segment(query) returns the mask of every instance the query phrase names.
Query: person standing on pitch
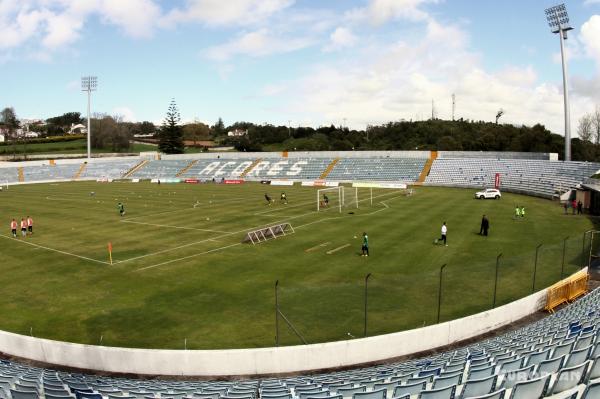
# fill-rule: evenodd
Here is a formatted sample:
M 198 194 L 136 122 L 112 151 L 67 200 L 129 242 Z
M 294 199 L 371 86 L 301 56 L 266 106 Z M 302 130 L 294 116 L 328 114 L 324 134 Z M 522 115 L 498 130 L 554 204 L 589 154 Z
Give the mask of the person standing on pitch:
M 572 214 L 574 215 L 576 214 L 577 204 L 576 200 L 574 199 L 573 199 L 571 204 L 572 208 Z
M 280 198 L 280 202 L 285 203 L 283 204 L 287 204 L 287 197 L 285 192 L 282 192 Z
M 120 201 L 118 204 L 118 208 L 120 216 L 123 217 L 125 215 L 125 211 L 124 206 Z
M 24 238 L 27 234 L 27 222 L 22 217 L 20 224 L 21 230 L 21 234 Z
M 520 216 L 520 207 L 517 205 L 516 204 L 515 211 L 515 218 L 519 218 Z
M 568 201 L 564 202 L 563 206 L 564 208 L 564 214 L 567 215 L 568 213 Z
M 486 236 L 488 235 L 489 224 L 489 221 L 485 214 L 484 216 L 483 214 L 482 218 L 480 230 L 480 233 L 478 234 Z
M 524 218 L 525 216 L 525 208 L 526 207 L 522 206 L 520 212 L 521 217 Z
M 368 236 L 366 232 L 364 232 L 363 235 L 362 251 L 362 255 L 360 256 L 369 256 L 369 249 Z
M 271 199 L 270 197 L 266 192 L 264 196 L 266 201 L 267 201 L 267 205 L 271 205 Z
M 577 214 L 583 214 L 583 210 L 582 210 L 583 205 L 580 199 L 577 203 Z
M 17 238 L 17 221 L 13 218 L 10 224 L 11 231 L 13 238 Z
M 448 246 L 447 241 L 447 229 L 446 222 L 443 222 L 443 224 L 441 228 L 441 240 L 445 246 Z
M 33 233 L 33 219 L 29 216 L 27 216 L 27 224 L 28 232 L 31 236 Z

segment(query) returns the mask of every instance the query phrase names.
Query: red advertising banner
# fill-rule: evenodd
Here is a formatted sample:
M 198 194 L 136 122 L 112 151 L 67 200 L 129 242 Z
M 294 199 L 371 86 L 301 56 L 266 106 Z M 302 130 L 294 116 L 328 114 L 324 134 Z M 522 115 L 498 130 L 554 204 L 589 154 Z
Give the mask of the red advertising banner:
M 498 189 L 500 188 L 500 175 L 501 174 L 497 173 L 495 175 L 495 188 Z
M 225 184 L 240 184 L 244 183 L 244 180 L 237 179 L 231 180 L 227 180 L 227 179 L 222 182 Z
M 200 180 L 196 179 L 185 179 L 184 182 L 187 183 L 192 184 L 196 184 L 200 183 Z

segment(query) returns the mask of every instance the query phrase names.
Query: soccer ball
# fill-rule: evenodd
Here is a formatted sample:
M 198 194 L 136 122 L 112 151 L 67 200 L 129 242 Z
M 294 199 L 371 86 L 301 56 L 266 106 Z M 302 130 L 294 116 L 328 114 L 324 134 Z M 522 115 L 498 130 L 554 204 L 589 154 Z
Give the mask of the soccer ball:
M 211 219 L 208 217 L 205 219 L 208 221 Z
M 439 241 L 437 238 L 433 240 L 435 241 L 432 243 L 437 244 L 438 244 L 438 240 Z
M 354 239 L 357 239 L 357 236 L 355 234 Z

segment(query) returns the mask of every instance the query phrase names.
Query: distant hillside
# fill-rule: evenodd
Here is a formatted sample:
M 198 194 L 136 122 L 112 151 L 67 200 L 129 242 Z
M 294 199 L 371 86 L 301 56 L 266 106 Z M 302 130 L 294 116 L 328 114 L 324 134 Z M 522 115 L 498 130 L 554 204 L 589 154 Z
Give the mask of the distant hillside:
M 286 126 L 256 125 L 249 123 L 237 123 L 228 128 L 246 128 L 248 132 L 246 136 L 221 138 L 223 143 L 235 146 L 239 151 L 328 150 L 438 150 L 495 151 L 553 152 L 559 154 L 559 158 L 563 160 L 564 146 L 564 137 L 553 133 L 540 124 L 530 127 L 523 127 L 485 122 L 463 121 L 428 120 L 411 122 L 413 121 L 391 122 L 384 125 L 370 126 L 365 130 L 350 130 L 346 128 L 332 126 L 315 129 L 308 127 L 290 128 Z M 574 138 L 572 142 L 572 159 L 580 161 L 600 161 L 600 145 Z

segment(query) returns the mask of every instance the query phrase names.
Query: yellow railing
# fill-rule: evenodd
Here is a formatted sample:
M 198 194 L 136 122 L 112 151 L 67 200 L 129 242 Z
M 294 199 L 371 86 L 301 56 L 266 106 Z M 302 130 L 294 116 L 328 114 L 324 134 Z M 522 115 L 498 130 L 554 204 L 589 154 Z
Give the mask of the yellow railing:
M 262 158 L 259 158 L 255 160 L 241 173 L 240 177 L 243 178 L 247 176 L 262 160 Z
M 552 313 L 556 307 L 562 304 L 573 300 L 586 293 L 587 291 L 589 275 L 585 269 L 573 275 L 566 279 L 560 281 L 549 287 L 547 295 L 547 303 L 544 309 Z
M 326 179 L 328 175 L 329 175 L 336 165 L 340 160 L 340 158 L 336 158 L 332 160 L 332 161 L 322 173 L 320 174 L 319 179 Z

